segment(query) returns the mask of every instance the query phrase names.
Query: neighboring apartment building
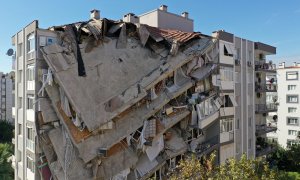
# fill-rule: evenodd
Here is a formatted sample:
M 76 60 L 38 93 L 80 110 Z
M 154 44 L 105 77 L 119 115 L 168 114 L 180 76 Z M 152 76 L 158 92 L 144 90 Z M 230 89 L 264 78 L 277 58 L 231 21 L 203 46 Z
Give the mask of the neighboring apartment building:
M 1 72 L 0 73 L 0 120 L 4 120 L 14 123 L 12 116 L 12 103 L 13 99 L 12 94 L 12 80 L 10 74 L 5 74 Z
M 181 16 L 167 11 L 167 5 L 139 16 L 130 13 L 124 16 L 122 21 L 100 19 L 100 13 L 96 10 L 91 11 L 91 20 L 83 23 L 77 23 L 44 29 L 39 28 L 36 20 L 12 37 L 12 41 L 16 49 L 16 79 L 15 101 L 16 115 L 15 160 L 14 165 L 16 179 L 64 179 L 122 178 L 133 179 L 145 179 L 149 177 L 164 178 L 168 169 L 173 169 L 186 152 L 194 152 L 199 158 L 216 150 L 218 163 L 224 163 L 227 158 L 234 157 L 239 158 L 243 152 L 249 157 L 256 157 L 256 136 L 265 136 L 265 131 L 256 132 L 256 124 L 266 124 L 266 113 L 275 110 L 267 108 L 264 91 L 257 99 L 255 89 L 255 78 L 258 71 L 264 78 L 266 60 L 258 58 L 277 53 L 275 47 L 237 37 L 224 31 L 216 31 L 210 36 L 193 32 L 193 22 L 185 11 Z M 264 150 L 266 147 L 259 147 L 259 151 Z
M 300 104 L 299 100 L 300 92 L 300 81 L 299 77 L 300 69 L 300 63 L 295 63 L 291 66 L 286 66 L 284 62 L 279 64 L 277 71 L 278 83 L 278 99 L 279 103 L 278 112 L 278 132 L 277 130 L 278 143 L 282 146 L 286 148 L 293 144 L 300 142 L 299 131 L 300 133 Z

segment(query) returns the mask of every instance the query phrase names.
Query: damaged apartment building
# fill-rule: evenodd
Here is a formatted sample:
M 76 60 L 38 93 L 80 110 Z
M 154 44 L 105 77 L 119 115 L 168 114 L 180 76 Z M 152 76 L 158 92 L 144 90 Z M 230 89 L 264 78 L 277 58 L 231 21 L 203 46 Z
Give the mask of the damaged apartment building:
M 222 163 L 230 157 L 239 158 L 244 152 L 249 157 L 256 157 L 256 124 L 266 124 L 265 116 L 256 111 L 257 103 L 264 108 L 266 95 L 262 94 L 258 103 L 255 91 L 255 82 L 256 66 L 264 64 L 266 60 L 258 60 L 257 57 L 276 53 L 276 49 L 269 45 L 240 38 L 222 30 L 214 32 L 210 35 L 194 32 L 193 21 L 186 12 L 179 15 L 168 12 L 167 6 L 163 5 L 157 9 L 138 16 L 131 13 L 124 15 L 123 20 L 116 21 L 100 17 L 100 11 L 91 10 L 91 18 L 85 21 L 42 29 L 38 27 L 38 22 L 34 21 L 12 37 L 12 43 L 16 48 L 15 126 L 15 155 L 13 165 L 15 172 L 15 179 L 55 179 L 60 180 L 71 179 L 146 179 L 151 177 L 157 179 L 166 179 L 169 171 L 173 169 L 181 159 L 192 153 L 199 158 L 214 151 L 217 155 L 217 163 Z

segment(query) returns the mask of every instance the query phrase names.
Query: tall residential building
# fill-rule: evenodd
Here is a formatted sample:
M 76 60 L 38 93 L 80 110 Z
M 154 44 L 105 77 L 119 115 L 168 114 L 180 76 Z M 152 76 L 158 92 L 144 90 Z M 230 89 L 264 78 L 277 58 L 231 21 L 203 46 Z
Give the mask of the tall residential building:
M 12 94 L 12 80 L 10 74 L 5 74 L 1 72 L 0 73 L 0 120 L 5 120 L 10 122 L 13 123 L 12 112 L 12 103 L 13 99 Z
M 300 69 L 300 63 L 295 63 L 291 66 L 286 66 L 284 62 L 279 64 L 277 71 L 278 83 L 278 99 L 279 103 L 278 110 L 278 129 L 277 133 L 278 139 L 278 143 L 285 148 L 291 145 L 296 143 L 300 143 L 300 104 L 299 100 L 300 92 L 300 81 L 299 77 Z
M 16 50 L 16 80 L 15 103 L 16 112 L 15 165 L 15 179 L 66 179 L 108 179 L 112 178 L 143 179 L 154 177 L 158 179 L 166 178 L 166 171 L 173 168 L 187 152 L 194 152 L 198 158 L 215 150 L 217 154 L 217 163 L 224 163 L 227 158 L 234 157 L 239 158 L 243 152 L 249 157 L 256 157 L 256 136 L 264 136 L 264 131 L 257 134 L 256 124 L 266 124 L 266 116 L 262 113 L 268 113 L 265 95 L 261 94 L 262 99 L 256 99 L 255 80 L 257 71 L 262 70 L 257 65 L 265 64 L 262 59 L 256 66 L 257 57 L 276 53 L 276 49 L 271 46 L 237 37 L 225 31 L 216 31 L 211 36 L 193 32 L 193 21 L 188 16 L 187 12 L 177 15 L 167 11 L 167 6 L 163 5 L 159 8 L 139 16 L 130 13 L 125 15 L 122 22 L 100 18 L 100 11 L 91 10 L 91 17 L 89 21 L 53 27 L 46 29 L 39 28 L 36 20 L 13 36 L 12 40 Z M 266 147 L 260 147 L 260 151 Z

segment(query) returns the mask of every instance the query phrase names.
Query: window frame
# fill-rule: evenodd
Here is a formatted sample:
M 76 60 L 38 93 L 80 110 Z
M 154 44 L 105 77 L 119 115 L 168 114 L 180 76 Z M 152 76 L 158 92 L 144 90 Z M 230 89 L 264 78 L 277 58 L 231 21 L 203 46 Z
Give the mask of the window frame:
M 296 90 L 296 85 L 288 85 L 288 91 Z M 295 88 L 290 88 L 293 87 Z
M 298 80 L 299 79 L 299 75 L 298 71 L 287 71 L 286 74 L 286 80 Z M 292 79 L 289 79 L 288 77 L 288 73 L 295 73 L 296 74 L 296 78 Z
M 294 103 L 298 104 L 299 102 L 299 95 L 297 94 L 287 94 L 286 97 L 286 103 Z M 295 102 L 291 102 L 287 99 L 289 99 L 289 96 L 293 96 L 297 97 L 297 101 Z
M 299 118 L 297 117 L 287 117 L 286 121 L 287 125 L 294 126 L 299 126 Z M 293 118 L 295 121 L 296 119 L 296 123 L 291 124 L 290 122 L 289 124 L 289 120 Z

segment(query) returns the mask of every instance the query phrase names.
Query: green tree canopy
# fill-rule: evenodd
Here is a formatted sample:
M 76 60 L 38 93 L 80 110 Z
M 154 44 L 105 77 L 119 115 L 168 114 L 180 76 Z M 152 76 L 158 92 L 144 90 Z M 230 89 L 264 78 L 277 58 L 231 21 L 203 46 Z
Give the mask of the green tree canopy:
M 3 120 L 0 120 L 0 143 L 10 143 L 14 135 L 13 130 L 14 130 L 14 126 L 7 121 Z
M 265 180 L 280 179 L 279 175 L 276 170 L 271 170 L 267 162 L 260 159 L 247 159 L 246 155 L 242 155 L 241 159 L 237 160 L 233 158 L 229 159 L 226 163 L 218 166 L 213 166 L 215 157 L 214 153 L 207 158 L 206 158 L 201 162 L 193 156 L 181 161 L 175 171 L 171 173 L 170 178 L 172 180 L 180 180 L 184 179 L 199 180 L 205 180 L 209 179 L 214 180 L 239 180 L 243 179 L 248 180 L 246 179 L 257 180 Z
M 9 144 L 0 144 L 0 179 L 3 180 L 12 180 L 14 176 L 14 172 L 11 166 L 11 162 L 8 161 L 8 160 L 11 156 L 13 153 L 13 149 L 11 145 Z

